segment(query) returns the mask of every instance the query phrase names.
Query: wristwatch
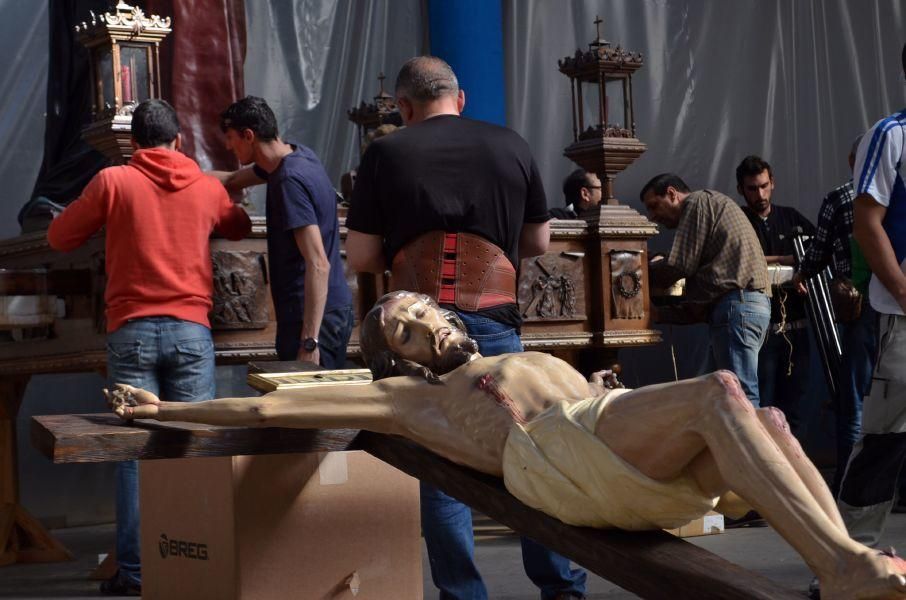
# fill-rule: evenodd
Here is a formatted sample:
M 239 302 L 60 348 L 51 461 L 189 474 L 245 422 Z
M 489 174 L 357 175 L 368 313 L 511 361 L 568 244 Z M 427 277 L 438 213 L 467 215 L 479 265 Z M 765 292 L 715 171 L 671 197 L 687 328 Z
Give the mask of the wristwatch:
M 313 337 L 309 337 L 302 340 L 302 347 L 304 351 L 308 352 L 312 352 L 318 348 L 318 339 Z

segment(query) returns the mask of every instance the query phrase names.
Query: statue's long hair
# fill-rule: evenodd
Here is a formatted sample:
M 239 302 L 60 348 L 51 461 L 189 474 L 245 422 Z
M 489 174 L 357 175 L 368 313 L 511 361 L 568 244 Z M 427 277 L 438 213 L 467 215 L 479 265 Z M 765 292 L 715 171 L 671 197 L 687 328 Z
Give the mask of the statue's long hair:
M 455 312 L 443 309 L 429 296 L 409 291 L 399 291 L 384 294 L 362 320 L 360 331 L 360 340 L 362 357 L 366 365 L 372 372 L 373 381 L 393 376 L 418 376 L 433 384 L 443 384 L 439 375 L 426 366 L 413 361 L 402 358 L 389 348 L 383 326 L 383 317 L 384 305 L 391 301 L 407 297 L 416 297 L 428 305 L 440 311 L 451 327 L 467 332 L 465 325 Z

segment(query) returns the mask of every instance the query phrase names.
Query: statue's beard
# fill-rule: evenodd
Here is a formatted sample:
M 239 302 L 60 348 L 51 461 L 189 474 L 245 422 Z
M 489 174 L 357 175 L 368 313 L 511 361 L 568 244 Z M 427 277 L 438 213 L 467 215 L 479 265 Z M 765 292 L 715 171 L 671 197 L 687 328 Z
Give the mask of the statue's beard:
M 467 336 L 463 336 L 462 339 L 450 344 L 445 347 L 440 355 L 436 360 L 431 370 L 437 375 L 444 375 L 469 362 L 474 354 L 478 353 L 478 346 L 476 342 Z

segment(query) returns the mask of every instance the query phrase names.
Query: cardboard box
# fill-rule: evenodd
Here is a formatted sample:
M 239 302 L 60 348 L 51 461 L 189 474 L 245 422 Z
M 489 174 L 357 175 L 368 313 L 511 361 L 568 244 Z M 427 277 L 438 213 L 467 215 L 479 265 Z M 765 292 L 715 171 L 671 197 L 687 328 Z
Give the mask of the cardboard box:
M 326 453 L 249 456 L 145 461 L 140 463 L 141 541 L 144 598 L 242 600 L 295 598 L 318 600 L 422 599 L 422 581 L 418 481 L 363 452 L 333 452 Z
M 687 524 L 679 528 L 666 530 L 667 532 L 680 537 L 693 537 L 707 535 L 718 534 L 724 532 L 724 516 L 714 511 L 709 511 L 706 515 Z

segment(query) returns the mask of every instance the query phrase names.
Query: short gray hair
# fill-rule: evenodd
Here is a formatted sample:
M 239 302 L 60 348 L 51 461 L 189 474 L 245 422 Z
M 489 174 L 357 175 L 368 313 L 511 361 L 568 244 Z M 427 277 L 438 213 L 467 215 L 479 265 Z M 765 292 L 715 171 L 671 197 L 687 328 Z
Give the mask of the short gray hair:
M 458 94 L 459 90 L 458 80 L 450 65 L 440 58 L 429 56 L 419 56 L 408 60 L 400 70 L 396 81 L 395 90 L 397 96 L 420 102 L 435 100 L 444 96 Z

